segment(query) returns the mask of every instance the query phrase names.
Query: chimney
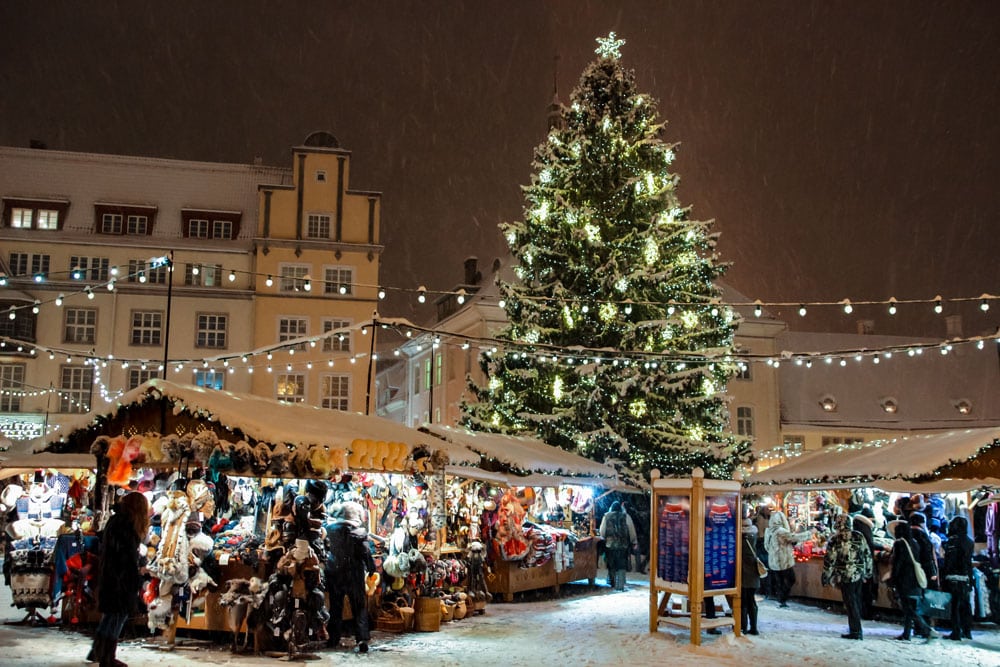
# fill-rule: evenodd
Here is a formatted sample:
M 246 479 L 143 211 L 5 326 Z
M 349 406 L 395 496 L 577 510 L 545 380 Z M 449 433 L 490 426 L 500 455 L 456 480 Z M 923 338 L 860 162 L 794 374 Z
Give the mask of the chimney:
M 481 273 L 477 270 L 478 258 L 473 256 L 468 258 L 464 261 L 464 285 L 478 285 L 482 277 Z
M 875 333 L 875 324 L 874 320 L 866 319 L 856 321 L 858 335 L 871 335 Z
M 946 336 L 948 339 L 957 338 L 962 338 L 963 334 L 962 315 L 949 315 L 945 317 L 946 331 Z

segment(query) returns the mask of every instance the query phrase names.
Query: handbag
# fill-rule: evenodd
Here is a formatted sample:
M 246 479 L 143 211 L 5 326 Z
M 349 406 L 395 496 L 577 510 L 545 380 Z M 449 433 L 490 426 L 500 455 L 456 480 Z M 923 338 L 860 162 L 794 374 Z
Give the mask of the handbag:
M 909 544 L 906 540 L 902 540 L 907 549 L 912 562 L 914 566 L 915 576 L 919 587 L 923 589 L 927 588 L 928 583 L 926 575 L 921 565 L 915 559 Z
M 766 565 L 756 556 L 756 552 L 754 548 L 747 542 L 749 548 L 755 559 L 758 575 L 760 579 L 766 578 L 768 574 L 768 569 Z
M 950 592 L 928 589 L 924 591 L 923 597 L 918 600 L 918 613 L 925 616 L 938 619 L 950 619 L 951 615 L 951 603 L 952 597 Z

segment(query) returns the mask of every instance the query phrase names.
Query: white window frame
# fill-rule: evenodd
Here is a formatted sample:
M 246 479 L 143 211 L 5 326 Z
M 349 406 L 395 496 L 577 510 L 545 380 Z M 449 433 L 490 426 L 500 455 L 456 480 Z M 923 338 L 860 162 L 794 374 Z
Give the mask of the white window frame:
M 310 322 L 308 317 L 299 315 L 280 315 L 277 320 L 277 337 L 276 339 L 279 343 L 303 337 L 309 335 Z M 293 347 L 297 350 L 305 350 L 305 343 Z
M 320 376 L 320 406 L 324 408 L 345 411 L 349 411 L 352 397 L 352 377 L 350 373 L 325 373 Z M 345 389 L 342 393 L 332 394 L 333 389 Z
M 746 437 L 754 437 L 755 433 L 754 415 L 753 406 L 738 406 L 736 410 L 736 429 L 738 435 Z
M 163 311 L 155 310 L 133 310 L 130 317 L 130 344 L 136 346 L 158 346 L 162 344 L 163 321 Z
M 81 278 L 94 281 L 107 281 L 109 278 L 109 259 L 104 257 L 95 257 L 71 256 L 70 261 L 70 266 L 71 276 L 73 271 L 78 269 L 81 273 Z
M 305 373 L 300 373 L 290 372 L 288 373 L 277 373 L 275 379 L 275 400 L 288 403 L 304 403 L 306 400 L 307 377 Z M 296 393 L 289 393 L 288 389 L 290 382 L 295 382 Z
M 230 220 L 221 220 L 217 219 L 212 221 L 212 225 L 211 238 L 215 239 L 230 240 L 233 238 L 233 222 Z
M 224 390 L 226 385 L 226 374 L 224 371 L 215 369 L 195 369 L 192 380 L 192 384 L 199 387 L 214 389 Z M 221 382 L 218 388 L 213 381 L 221 378 Z
M 127 382 L 129 390 L 134 389 L 148 380 L 159 377 L 159 370 L 152 368 L 128 368 L 128 378 Z
M 33 228 L 34 218 L 34 208 L 14 207 L 11 209 L 10 228 L 29 229 Z
M 228 345 L 228 313 L 196 313 L 195 347 L 203 349 L 226 349 Z
M 124 221 L 124 216 L 120 213 L 103 213 L 101 221 L 101 234 L 115 234 L 120 235 L 122 232 Z
M 21 412 L 21 405 L 22 393 L 25 389 L 24 385 L 26 370 L 26 364 L 16 363 L 0 363 L 0 411 L 7 412 Z
M 59 413 L 89 413 L 93 384 L 93 368 L 78 366 L 69 366 L 63 365 L 60 370 Z
M 353 295 L 354 291 L 354 284 L 355 270 L 353 266 L 339 265 L 328 265 L 324 267 L 324 294 L 330 296 L 338 296 L 349 297 Z M 341 285 L 345 285 L 347 289 L 345 294 L 340 293 Z
M 66 306 L 64 314 L 63 342 L 75 344 L 92 344 L 96 342 L 97 318 L 98 310 L 94 308 L 83 308 Z
M 352 331 L 348 330 L 338 335 L 334 335 L 324 338 L 322 346 L 322 352 L 343 352 L 350 353 L 353 348 L 353 340 Z M 342 329 L 348 329 L 352 326 L 353 322 L 347 319 L 324 318 L 322 321 L 322 332 L 325 334 L 331 331 Z
M 332 217 L 329 213 L 316 212 L 307 214 L 306 219 L 306 238 L 319 239 L 331 239 Z
M 284 293 L 293 292 L 304 292 L 305 276 L 311 273 L 311 264 L 287 263 L 281 263 L 279 266 L 279 291 Z
M 149 215 L 129 214 L 127 216 L 125 231 L 127 235 L 148 235 Z

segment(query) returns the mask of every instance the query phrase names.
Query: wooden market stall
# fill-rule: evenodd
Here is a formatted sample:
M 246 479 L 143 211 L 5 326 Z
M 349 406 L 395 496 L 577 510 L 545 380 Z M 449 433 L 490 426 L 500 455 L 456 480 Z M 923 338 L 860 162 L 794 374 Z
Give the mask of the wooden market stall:
M 627 488 L 618 481 L 617 472 L 612 466 L 594 461 L 535 439 L 478 432 L 430 423 L 420 429 L 477 453 L 483 458 L 480 467 L 485 475 L 510 489 L 557 489 L 561 487 L 574 487 L 599 490 Z M 592 503 L 587 510 L 585 525 L 577 526 L 572 547 L 572 558 L 563 560 L 553 558 L 527 568 L 522 561 L 497 558 L 491 564 L 493 577 L 487 580 L 490 592 L 510 602 L 517 592 L 549 588 L 556 592 L 562 584 L 585 579 L 591 585 L 595 584 L 598 562 L 598 539 L 594 534 L 593 510 Z M 568 530 L 574 530 L 572 518 L 566 517 L 561 521 L 553 522 Z
M 857 444 L 832 446 L 809 453 L 751 476 L 744 487 L 744 493 L 766 495 L 787 494 L 786 498 L 801 498 L 800 506 L 813 509 L 813 495 L 828 492 L 844 495 L 853 489 L 876 488 L 883 491 L 928 495 L 932 493 L 966 493 L 982 487 L 1000 487 L 1000 428 L 977 428 L 931 434 L 911 435 Z M 795 568 L 796 580 L 792 595 L 818 599 L 841 601 L 840 589 L 821 585 L 823 559 L 821 554 L 799 558 Z M 875 605 L 887 608 L 894 606 L 886 586 L 880 586 Z M 884 561 L 877 564 L 882 575 L 889 564 Z M 809 517 L 805 516 L 804 526 L 808 526 Z

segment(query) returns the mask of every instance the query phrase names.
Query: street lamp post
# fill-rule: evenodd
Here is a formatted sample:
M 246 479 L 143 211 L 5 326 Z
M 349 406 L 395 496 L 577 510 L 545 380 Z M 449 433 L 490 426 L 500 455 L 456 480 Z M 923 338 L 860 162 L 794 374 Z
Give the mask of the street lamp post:
M 166 267 L 167 275 L 167 301 L 164 334 L 164 353 L 162 369 L 162 379 L 167 380 L 167 371 L 169 359 L 169 342 L 171 315 L 172 297 L 173 269 L 173 250 L 166 255 L 161 257 L 152 258 L 150 261 L 151 268 Z

